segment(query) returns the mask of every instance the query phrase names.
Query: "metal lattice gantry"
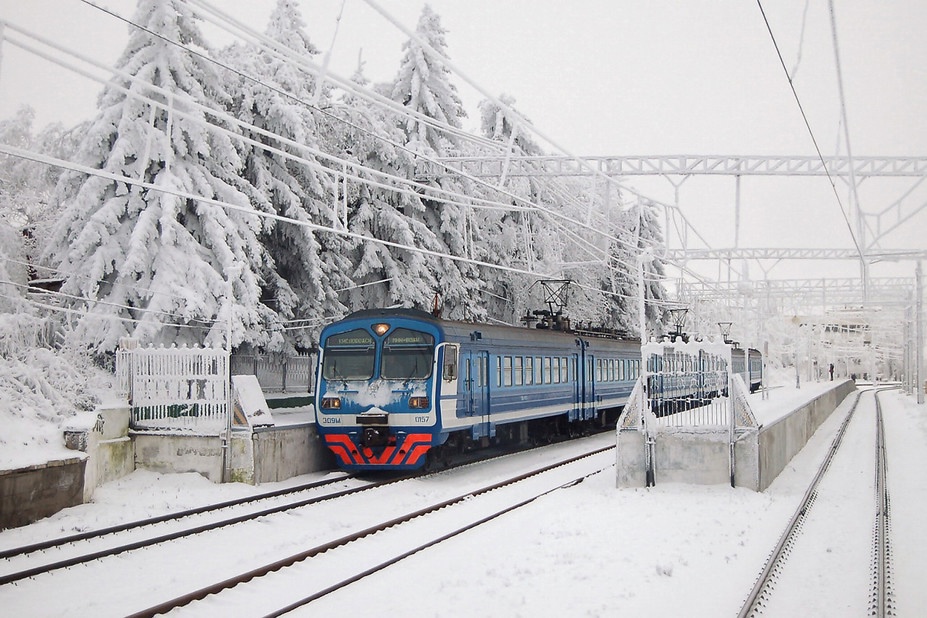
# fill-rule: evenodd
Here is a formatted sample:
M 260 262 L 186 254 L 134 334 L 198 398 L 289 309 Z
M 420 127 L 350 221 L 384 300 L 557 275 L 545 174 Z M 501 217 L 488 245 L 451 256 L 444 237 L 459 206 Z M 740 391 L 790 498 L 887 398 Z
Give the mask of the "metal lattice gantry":
M 927 178 L 927 157 L 852 157 L 699 155 L 570 157 L 566 156 L 497 156 L 484 157 L 453 157 L 440 160 L 446 169 L 431 163 L 421 174 L 439 176 L 454 171 L 485 179 L 525 176 L 544 177 L 604 176 L 616 182 L 623 177 L 640 176 L 687 177 L 699 175 L 732 176 L 738 180 L 735 208 L 735 237 L 732 249 L 691 248 L 690 238 L 700 238 L 680 210 L 678 191 L 675 205 L 652 201 L 666 210 L 665 234 L 668 245 L 672 231 L 681 247 L 667 250 L 663 257 L 667 262 L 684 265 L 689 260 L 721 260 L 730 264 L 732 260 L 803 260 L 812 259 L 861 261 L 864 281 L 868 281 L 868 265 L 879 260 L 921 260 L 927 258 L 927 250 L 885 249 L 881 245 L 884 238 L 927 208 L 927 204 L 912 198 L 913 193 Z M 856 211 L 857 229 L 863 231 L 859 249 L 785 248 L 740 248 L 737 238 L 739 231 L 739 179 L 743 176 L 774 176 L 789 177 L 828 176 L 849 183 L 876 177 L 912 179 L 913 183 L 899 198 L 878 212 Z M 868 285 L 864 282 L 861 294 L 864 300 L 868 295 Z
M 739 248 L 727 249 L 681 249 L 667 250 L 663 256 L 670 262 L 681 262 L 685 260 L 801 260 L 855 260 L 859 258 L 859 253 L 852 249 L 818 248 Z M 880 260 L 927 259 L 927 250 L 903 249 L 879 249 L 865 252 L 865 256 L 871 260 Z
M 862 306 L 862 284 L 859 278 L 819 278 L 815 279 L 784 279 L 726 282 L 684 282 L 676 291 L 681 301 L 721 301 L 737 297 L 743 297 L 798 306 L 814 306 L 825 309 L 853 304 Z M 909 305 L 915 288 L 915 279 L 906 277 L 870 278 L 870 292 L 880 305 Z
M 453 157 L 441 159 L 448 167 L 478 178 L 496 178 L 502 176 L 587 176 L 593 173 L 599 173 L 614 177 L 631 176 L 723 175 L 731 176 L 815 176 L 849 177 L 851 173 L 858 178 L 880 176 L 927 178 L 927 157 L 853 157 L 852 164 L 844 157 L 779 156 L 699 155 L 668 155 L 664 156 L 597 156 L 581 157 L 559 156 L 535 156 Z M 440 176 L 447 172 L 436 165 L 426 163 L 421 170 L 423 175 Z
M 648 176 L 664 177 L 676 190 L 675 204 L 651 203 L 664 208 L 667 247 L 674 233 L 681 248 L 668 249 L 661 257 L 681 270 L 676 292 L 678 301 L 711 301 L 753 303 L 759 324 L 760 306 L 782 308 L 788 303 L 795 312 L 801 307 L 813 307 L 825 312 L 839 306 L 881 307 L 904 311 L 912 331 L 905 336 L 905 364 L 916 369 L 906 372 L 906 386 L 909 390 L 922 379 L 923 317 L 923 292 L 920 263 L 927 258 L 927 250 L 883 248 L 884 239 L 927 209 L 927 203 L 915 193 L 927 178 L 927 157 L 848 157 L 700 155 L 574 157 L 570 156 L 543 156 L 525 157 L 500 155 L 496 156 L 447 158 L 419 170 L 422 177 L 461 173 L 483 179 L 493 178 L 501 187 L 508 177 L 578 177 L 607 178 L 606 190 L 616 184 L 619 190 L 611 195 L 621 196 L 622 178 Z M 827 177 L 844 183 L 854 195 L 850 216 L 855 218 L 856 248 L 743 248 L 739 246 L 740 209 L 740 179 L 745 176 L 768 177 Z M 735 178 L 736 190 L 733 217 L 735 226 L 733 249 L 691 248 L 690 238 L 703 240 L 682 212 L 679 201 L 679 186 L 691 176 L 726 176 Z M 731 263 L 739 261 L 828 260 L 851 260 L 860 262 L 860 277 L 855 279 L 829 279 L 717 282 L 683 280 L 689 260 L 711 260 L 727 264 L 729 279 Z M 880 210 L 863 211 L 856 198 L 856 187 L 872 178 L 894 178 L 910 184 L 895 200 Z M 914 261 L 917 265 L 917 278 L 876 279 L 869 276 L 869 266 L 878 261 Z M 596 204 L 590 204 L 590 221 Z

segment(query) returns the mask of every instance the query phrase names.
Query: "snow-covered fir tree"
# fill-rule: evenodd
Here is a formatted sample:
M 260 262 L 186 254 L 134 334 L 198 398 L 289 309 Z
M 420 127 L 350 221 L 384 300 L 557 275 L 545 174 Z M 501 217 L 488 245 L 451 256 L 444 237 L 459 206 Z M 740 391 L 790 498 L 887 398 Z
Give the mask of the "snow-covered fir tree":
M 298 221 L 328 226 L 336 222 L 332 194 L 340 185 L 337 178 L 319 169 L 322 164 L 307 147 L 318 148 L 320 128 L 327 129 L 325 118 L 319 121 L 311 105 L 328 106 L 328 101 L 317 97 L 318 82 L 302 65 L 318 53 L 305 31 L 305 23 L 294 0 L 278 0 L 265 32 L 278 48 L 271 52 L 251 45 L 235 45 L 224 54 L 247 76 L 234 82 L 235 117 L 257 129 L 245 132 L 250 141 L 242 145 L 243 173 L 250 186 L 249 195 L 257 208 Z M 266 302 L 285 320 L 301 320 L 300 324 L 316 325 L 319 321 L 340 316 L 346 311 L 336 292 L 351 285 L 350 242 L 344 236 L 286 222 L 266 219 L 259 237 L 271 259 L 262 275 L 262 291 Z M 289 329 L 295 345 L 306 348 L 313 342 L 315 331 L 311 328 Z
M 661 333 L 663 329 L 663 309 L 665 305 L 666 293 L 663 283 L 665 279 L 665 268 L 659 256 L 659 248 L 663 246 L 663 235 L 655 207 L 645 200 L 639 200 L 622 214 L 618 242 L 611 244 L 609 257 L 610 269 L 610 278 L 602 283 L 602 287 L 613 293 L 608 313 L 621 329 L 640 335 L 639 314 L 639 297 L 637 261 L 642 258 L 647 329 L 651 332 Z
M 428 158 L 448 156 L 456 152 L 458 140 L 453 132 L 459 129 L 466 114 L 456 88 L 450 80 L 451 73 L 444 61 L 448 56 L 444 29 L 437 14 L 426 4 L 421 14 L 413 37 L 403 45 L 404 54 L 390 94 L 393 100 L 403 105 L 409 113 L 399 123 L 404 128 L 406 146 L 410 151 Z M 471 206 L 465 203 L 465 186 L 459 179 L 446 174 L 430 180 L 430 184 L 440 191 L 431 194 L 425 189 L 421 198 L 425 207 L 414 214 L 439 238 L 444 252 L 462 258 L 472 258 L 470 239 L 479 236 Z M 432 261 L 439 288 L 436 292 L 442 297 L 446 317 L 480 319 L 486 316 L 479 270 L 471 263 L 444 258 Z M 414 166 L 405 174 L 412 179 L 418 176 Z
M 415 247 L 440 253 L 442 247 L 435 233 L 423 223 L 424 204 L 398 182 L 393 180 L 394 189 L 375 185 L 386 182 L 383 177 L 366 171 L 371 170 L 404 179 L 414 167 L 413 155 L 409 150 L 395 146 L 404 142 L 404 131 L 391 122 L 391 116 L 385 109 L 347 92 L 335 112 L 345 120 L 338 132 L 332 132 L 340 141 L 328 144 L 332 151 L 359 165 L 358 172 L 368 182 L 348 184 L 348 230 L 364 237 L 394 243 L 398 246 L 372 241 L 359 241 L 353 254 L 354 284 L 344 295 L 352 309 L 397 306 L 408 306 L 429 310 L 438 285 L 433 257 L 404 247 Z M 361 62 L 351 80 L 361 88 L 369 86 Z
M 100 352 L 112 350 L 121 336 L 133 335 L 143 343 L 224 343 L 228 316 L 234 298 L 233 343 L 270 347 L 280 344 L 276 314 L 261 302 L 260 273 L 265 272 L 271 260 L 259 241 L 261 221 L 240 189 L 242 163 L 232 137 L 222 131 L 227 125 L 209 110 L 221 111 L 231 102 L 224 85 L 227 76 L 197 53 L 209 48 L 188 5 L 177 0 L 140 0 L 133 21 L 155 34 L 131 26 L 128 44 L 117 64 L 119 74 L 110 81 L 99 98 L 99 115 L 87 128 L 77 156 L 80 163 L 110 175 L 67 174 L 59 184 L 63 211 L 48 255 L 65 276 L 63 292 L 86 300 L 87 311 L 79 321 L 77 332 L 85 343 Z M 240 212 L 204 200 L 214 200 L 244 209 Z
M 19 156 L 0 155 L 0 222 L 4 222 L 16 233 L 0 246 L 0 253 L 17 254 L 18 264 L 8 263 L 6 267 L 21 271 L 30 279 L 51 277 L 52 273 L 38 265 L 39 257 L 48 240 L 55 222 L 59 215 L 54 198 L 55 186 L 61 173 L 60 168 Z M 76 146 L 75 136 L 79 134 L 81 127 L 68 131 L 59 123 L 49 125 L 36 134 L 33 127 L 35 112 L 30 106 L 23 106 L 10 118 L 0 122 L 0 142 L 31 152 L 66 160 L 71 157 Z
M 543 296 L 537 289 L 540 273 L 548 273 L 559 269 L 560 256 L 555 238 L 551 234 L 554 230 L 533 206 L 557 208 L 556 204 L 549 203 L 550 196 L 543 181 L 529 176 L 506 176 L 503 188 L 505 192 L 481 189 L 481 194 L 490 199 L 512 204 L 511 210 L 484 211 L 482 221 L 482 238 L 478 248 L 481 257 L 489 260 L 494 256 L 505 256 L 507 264 L 528 271 L 539 272 L 538 277 L 505 271 L 485 272 L 482 278 L 492 293 L 489 314 L 509 322 L 517 320 L 526 312 L 541 308 Z M 488 98 L 479 104 L 481 135 L 497 143 L 502 151 L 513 157 L 537 156 L 545 153 L 531 137 L 530 128 L 522 125 L 522 121 L 507 110 L 515 110 L 515 98 L 504 94 L 498 98 L 503 107 Z M 499 156 L 500 152 L 492 152 L 492 156 Z

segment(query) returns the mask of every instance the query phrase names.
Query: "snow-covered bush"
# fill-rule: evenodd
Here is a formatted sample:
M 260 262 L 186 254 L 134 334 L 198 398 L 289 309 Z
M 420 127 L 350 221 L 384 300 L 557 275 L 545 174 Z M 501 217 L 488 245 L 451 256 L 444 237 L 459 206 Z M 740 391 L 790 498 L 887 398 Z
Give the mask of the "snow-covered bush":
M 56 329 L 51 320 L 23 312 L 17 314 L 0 312 L 0 427 L 0 469 L 15 468 L 75 454 L 64 447 L 62 430 L 68 426 L 86 426 L 94 421 L 93 409 L 102 396 L 112 388 L 113 375 L 95 366 L 89 356 L 73 350 L 53 348 Z

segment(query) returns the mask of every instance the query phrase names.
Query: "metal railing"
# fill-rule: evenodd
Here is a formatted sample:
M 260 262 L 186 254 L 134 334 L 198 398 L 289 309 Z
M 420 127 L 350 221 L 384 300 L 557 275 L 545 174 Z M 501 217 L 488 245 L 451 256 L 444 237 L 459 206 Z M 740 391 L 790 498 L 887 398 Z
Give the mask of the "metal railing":
M 163 348 L 118 349 L 116 356 L 116 373 L 119 387 L 131 406 L 131 426 L 137 429 L 180 429 L 189 431 L 220 432 L 227 426 L 229 390 L 228 353 L 222 349 L 202 348 Z
M 231 358 L 231 375 L 255 375 L 264 392 L 297 393 L 307 393 L 312 392 L 314 385 L 314 375 L 316 354 L 311 353 L 306 355 L 288 356 L 262 355 L 247 355 L 233 354 Z

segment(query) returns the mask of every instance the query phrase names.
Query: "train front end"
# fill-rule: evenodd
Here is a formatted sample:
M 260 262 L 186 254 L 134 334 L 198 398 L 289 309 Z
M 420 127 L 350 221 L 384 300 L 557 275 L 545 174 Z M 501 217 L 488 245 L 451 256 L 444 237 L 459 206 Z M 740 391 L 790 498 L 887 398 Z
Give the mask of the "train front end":
M 326 446 L 333 452 L 340 467 L 349 470 L 410 470 L 422 467 L 431 448 L 440 443 L 439 404 L 435 396 L 440 370 L 439 357 L 443 355 L 443 334 L 436 321 L 407 313 L 380 310 L 358 312 L 325 328 L 320 336 L 320 355 L 315 404 L 318 433 Z

